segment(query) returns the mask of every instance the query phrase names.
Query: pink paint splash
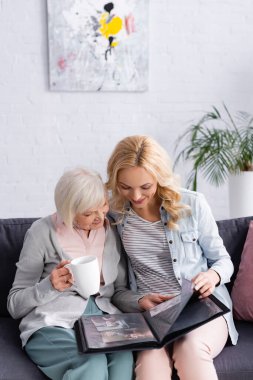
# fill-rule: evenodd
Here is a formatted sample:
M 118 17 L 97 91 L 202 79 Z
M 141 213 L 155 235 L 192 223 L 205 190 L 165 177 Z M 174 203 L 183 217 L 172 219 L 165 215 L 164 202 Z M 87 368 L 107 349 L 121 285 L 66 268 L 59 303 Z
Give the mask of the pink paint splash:
M 125 17 L 125 27 L 128 35 L 129 35 L 134 32 L 135 32 L 135 21 L 134 17 L 132 13 L 129 14 L 129 15 Z
M 67 66 L 67 62 L 65 58 L 60 58 L 57 63 L 58 67 L 63 71 L 65 70 Z

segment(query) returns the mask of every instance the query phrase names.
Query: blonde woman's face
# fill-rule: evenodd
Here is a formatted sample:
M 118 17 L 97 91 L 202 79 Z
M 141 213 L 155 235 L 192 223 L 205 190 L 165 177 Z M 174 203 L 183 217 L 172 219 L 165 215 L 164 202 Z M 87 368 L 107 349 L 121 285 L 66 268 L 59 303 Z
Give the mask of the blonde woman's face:
M 105 216 L 109 209 L 108 202 L 106 199 L 98 208 L 94 208 L 87 210 L 81 214 L 77 214 L 74 220 L 74 222 L 75 226 L 81 229 L 88 231 L 97 229 L 101 228 L 104 224 Z
M 145 168 L 139 167 L 133 167 L 120 170 L 118 174 L 118 189 L 120 193 L 125 199 L 129 201 L 134 209 L 145 209 L 150 203 L 155 201 L 155 197 L 157 189 L 157 182 L 150 173 L 147 172 Z

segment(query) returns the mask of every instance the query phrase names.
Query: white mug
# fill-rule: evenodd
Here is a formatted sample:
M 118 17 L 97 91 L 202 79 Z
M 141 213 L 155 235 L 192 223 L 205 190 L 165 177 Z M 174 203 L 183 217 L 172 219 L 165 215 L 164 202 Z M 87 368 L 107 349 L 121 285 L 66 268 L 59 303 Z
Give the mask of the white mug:
M 99 291 L 100 285 L 100 272 L 99 267 L 98 260 L 96 256 L 82 256 L 84 257 L 75 258 L 70 263 L 65 266 L 68 267 L 72 274 L 75 286 L 76 286 L 78 293 L 87 299 L 90 295 L 94 295 Z

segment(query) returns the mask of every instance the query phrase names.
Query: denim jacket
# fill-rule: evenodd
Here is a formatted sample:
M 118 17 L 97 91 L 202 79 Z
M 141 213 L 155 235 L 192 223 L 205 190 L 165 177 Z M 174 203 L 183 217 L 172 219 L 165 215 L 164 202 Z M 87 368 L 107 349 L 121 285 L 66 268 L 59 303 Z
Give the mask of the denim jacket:
M 233 265 L 229 255 L 218 232 L 218 228 L 209 206 L 207 203 L 203 194 L 184 189 L 181 189 L 181 202 L 186 205 L 190 206 L 191 210 L 190 214 L 182 218 L 178 222 L 178 229 L 168 229 L 167 224 L 170 216 L 162 206 L 160 209 L 161 219 L 164 224 L 165 231 L 171 255 L 174 272 L 179 283 L 182 284 L 182 278 L 186 278 L 190 280 L 201 271 L 207 271 L 210 267 L 220 275 L 220 283 L 215 289 L 213 294 L 231 310 L 230 312 L 224 315 L 228 325 L 229 333 L 232 343 L 236 344 L 238 338 L 238 334 L 235 328 L 232 315 L 232 305 L 230 297 L 225 284 L 228 283 L 233 272 Z M 127 312 L 139 310 L 138 301 L 143 294 L 138 293 L 135 277 L 129 260 L 122 253 L 118 278 L 116 282 L 116 289 L 113 299 L 113 303 L 122 310 Z M 124 216 L 115 213 L 111 213 L 117 224 L 118 231 L 121 237 L 128 220 L 127 206 Z M 128 283 L 131 290 L 127 289 Z

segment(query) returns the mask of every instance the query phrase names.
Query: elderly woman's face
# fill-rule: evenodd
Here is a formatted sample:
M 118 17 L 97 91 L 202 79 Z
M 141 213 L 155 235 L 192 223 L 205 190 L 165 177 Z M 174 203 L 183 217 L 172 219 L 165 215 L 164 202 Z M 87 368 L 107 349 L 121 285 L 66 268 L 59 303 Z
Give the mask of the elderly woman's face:
M 107 212 L 108 212 L 109 208 L 107 200 L 105 200 L 98 208 L 94 208 L 87 210 L 81 214 L 77 214 L 74 220 L 74 224 L 79 228 L 87 231 L 96 229 L 101 228 L 104 224 L 105 217 Z

